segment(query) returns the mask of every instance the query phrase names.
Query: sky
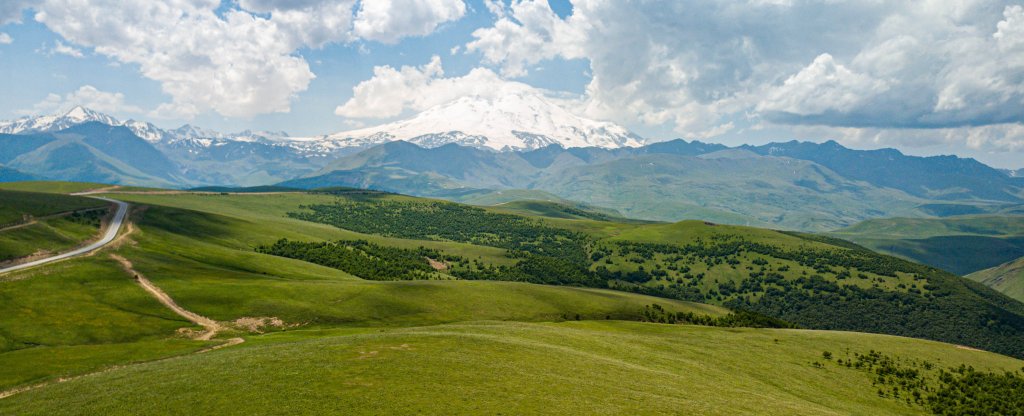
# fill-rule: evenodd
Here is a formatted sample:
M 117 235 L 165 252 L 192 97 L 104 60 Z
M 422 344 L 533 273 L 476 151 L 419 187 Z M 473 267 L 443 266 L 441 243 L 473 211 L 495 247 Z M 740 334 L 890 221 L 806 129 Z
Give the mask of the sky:
M 957 154 L 1003 168 L 1024 168 L 1024 3 L 980 0 L 821 0 L 678 1 L 674 0 L 370 0 L 1 0 L 0 13 L 0 119 L 54 113 L 78 104 L 125 119 L 147 120 L 167 129 L 187 123 L 225 132 L 252 130 L 286 131 L 295 136 L 320 135 L 393 121 L 465 95 L 488 96 L 523 87 L 583 117 L 616 122 L 652 141 L 682 138 L 736 145 L 792 140 L 835 141 L 856 149 L 894 147 L 913 155 Z

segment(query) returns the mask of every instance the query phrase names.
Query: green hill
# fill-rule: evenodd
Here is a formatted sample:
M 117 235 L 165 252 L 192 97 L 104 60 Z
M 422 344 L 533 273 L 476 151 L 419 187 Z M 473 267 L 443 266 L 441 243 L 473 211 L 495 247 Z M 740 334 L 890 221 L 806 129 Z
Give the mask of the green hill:
M 57 252 L 71 248 L 97 235 L 103 218 L 107 213 L 107 202 L 91 198 L 75 196 L 32 192 L 0 190 L 0 264 L 32 255 Z
M 880 392 L 873 373 L 836 363 L 878 351 L 906 362 L 929 362 L 935 369 L 924 373 L 930 381 L 939 368 L 964 364 L 985 371 L 1018 371 L 1021 361 L 932 342 L 877 335 L 815 331 L 731 329 L 617 322 L 515 323 L 483 322 L 367 331 L 297 331 L 253 337 L 247 343 L 229 349 L 119 369 L 0 399 L 0 414 L 186 414 L 197 411 L 228 415 L 284 412 L 290 414 L 675 414 L 686 412 L 705 414 L 776 414 L 799 415 L 842 414 L 927 414 L 931 408 Z M 831 361 L 822 358 L 825 351 L 833 353 Z
M 383 193 L 345 191 L 334 193 L 215 194 L 129 192 L 110 196 L 132 202 L 131 229 L 117 244 L 94 255 L 0 276 L 0 369 L 0 414 L 108 414 L 257 413 L 322 414 L 638 413 L 923 414 L 985 397 L 965 384 L 986 386 L 987 410 L 1013 406 L 1024 360 L 933 341 L 857 332 L 741 328 L 736 326 L 786 326 L 766 314 L 808 328 L 851 329 L 933 338 L 1020 356 L 1020 305 L 991 290 L 944 273 L 825 238 L 701 222 L 645 224 L 574 214 L 557 205 L 515 205 L 516 210 L 481 208 Z M 212 340 L 195 339 L 201 328 L 162 306 L 131 277 L 144 276 L 184 309 L 216 321 L 220 329 Z M 129 267 L 111 258 L 112 253 L 127 259 Z
M 921 219 L 915 218 L 896 218 L 868 220 L 828 234 L 849 240 L 877 251 L 894 255 L 963 275 L 999 265 L 1017 258 L 1024 256 L 1024 215 L 973 215 L 958 217 Z
M 1016 260 L 988 269 L 969 274 L 966 277 L 975 281 L 979 282 L 1022 302 L 1024 302 L 1024 257 Z
M 357 239 L 402 249 L 395 256 L 411 256 L 421 247 L 432 250 L 421 255 L 446 261 L 445 275 L 464 280 L 504 280 L 613 289 L 682 300 L 710 303 L 766 314 L 808 328 L 877 332 L 947 341 L 1017 355 L 1024 355 L 1024 306 L 989 289 L 944 272 L 866 250 L 828 244 L 820 240 L 756 228 L 718 225 L 695 221 L 672 224 L 635 224 L 595 220 L 535 219 L 451 203 L 392 195 L 356 195 L 346 196 L 295 194 L 261 195 L 155 195 L 133 194 L 120 197 L 149 204 L 171 206 L 242 219 L 256 229 L 250 233 L 225 237 L 212 232 L 220 227 L 212 224 L 183 225 L 168 221 L 167 228 L 183 234 L 204 230 L 203 240 L 225 240 L 241 250 L 264 246 L 267 253 L 337 267 L 355 274 L 362 270 L 344 267 L 346 251 L 339 251 Z M 295 233 L 311 227 L 332 229 L 334 233 Z M 316 246 L 324 241 L 341 241 L 335 248 Z M 273 246 L 282 239 L 290 241 L 287 245 Z M 977 324 L 992 318 L 991 326 Z

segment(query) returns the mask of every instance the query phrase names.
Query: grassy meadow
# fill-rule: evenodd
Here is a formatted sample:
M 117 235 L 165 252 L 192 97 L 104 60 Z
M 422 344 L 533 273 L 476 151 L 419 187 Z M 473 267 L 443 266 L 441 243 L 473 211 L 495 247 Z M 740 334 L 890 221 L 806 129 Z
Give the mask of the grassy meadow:
M 598 213 L 546 203 L 518 203 L 486 209 L 489 213 L 529 215 L 543 226 L 587 235 L 587 252 L 608 251 L 589 265 L 591 271 L 602 265 L 611 272 L 660 271 L 641 287 L 666 291 L 686 274 L 704 274 L 695 287 L 707 304 L 607 288 L 448 278 L 393 281 L 367 281 L 342 270 L 255 251 L 282 238 L 298 241 L 362 240 L 403 249 L 429 248 L 487 267 L 514 268 L 523 258 L 501 247 L 442 238 L 415 239 L 356 232 L 331 225 L 289 217 L 289 213 L 339 200 L 335 195 L 300 193 L 263 194 L 153 193 L 109 193 L 110 197 L 132 202 L 131 227 L 117 243 L 91 255 L 0 276 L 0 414 L 327 414 L 566 414 L 929 414 L 928 406 L 879 393 L 873 374 L 838 364 L 858 354 L 880 351 L 904 362 L 929 362 L 928 381 L 937 379 L 939 370 L 963 365 L 999 373 L 1024 369 L 1021 359 L 934 341 L 868 333 L 801 329 L 737 328 L 640 322 L 651 304 L 665 312 L 720 318 L 730 313 L 722 289 L 764 269 L 797 281 L 815 273 L 838 279 L 842 271 L 805 266 L 799 261 L 746 252 L 729 257 L 734 263 L 682 259 L 658 250 L 715 242 L 723 235 L 740 235 L 745 243 L 783 250 L 857 251 L 791 234 L 690 221 L 673 224 L 622 222 Z M 120 255 L 184 309 L 219 322 L 224 327 L 210 342 L 192 339 L 199 327 L 171 311 L 142 289 L 110 254 Z M 850 285 L 910 297 L 913 284 L 930 293 L 912 273 L 883 274 L 853 269 Z M 364 197 L 414 204 L 424 200 L 394 195 Z M 243 343 L 205 352 L 230 338 L 243 338 Z M 635 247 L 656 249 L 648 259 Z M 51 183 L 47 189 L 82 188 Z M 690 270 L 671 269 L 686 262 Z M 254 326 L 245 322 L 276 321 Z

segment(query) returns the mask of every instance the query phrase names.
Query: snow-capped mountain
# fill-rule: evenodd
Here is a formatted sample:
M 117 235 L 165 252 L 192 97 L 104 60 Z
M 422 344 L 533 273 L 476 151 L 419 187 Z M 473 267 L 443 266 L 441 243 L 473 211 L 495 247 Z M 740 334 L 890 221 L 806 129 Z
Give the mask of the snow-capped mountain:
M 373 127 L 331 134 L 324 138 L 339 147 L 365 147 L 398 140 L 403 140 L 425 147 L 437 147 L 452 143 L 501 151 L 530 150 L 556 144 L 566 147 L 593 147 L 612 148 L 641 146 L 643 139 L 618 125 L 579 117 L 536 94 L 519 93 L 506 95 L 493 99 L 468 96 L 430 108 L 409 119 Z
M 37 132 L 44 133 L 58 131 L 89 122 L 97 122 L 111 126 L 124 126 L 141 138 L 155 145 L 201 148 L 220 146 L 233 142 L 257 143 L 275 146 L 282 146 L 314 155 L 319 155 L 330 151 L 335 146 L 324 146 L 314 138 L 291 137 L 285 132 L 270 132 L 246 130 L 238 133 L 226 134 L 186 124 L 176 129 L 163 129 L 151 123 L 134 119 L 122 122 L 111 116 L 81 106 L 77 106 L 67 111 L 51 115 L 31 116 L 9 121 L 0 121 L 0 134 L 23 134 Z
M 122 124 L 113 117 L 78 106 L 67 111 L 57 114 L 34 117 L 30 116 L 8 121 L 0 121 L 0 133 L 7 134 L 18 134 L 36 132 L 48 132 L 61 130 L 84 123 L 94 121 L 113 126 Z

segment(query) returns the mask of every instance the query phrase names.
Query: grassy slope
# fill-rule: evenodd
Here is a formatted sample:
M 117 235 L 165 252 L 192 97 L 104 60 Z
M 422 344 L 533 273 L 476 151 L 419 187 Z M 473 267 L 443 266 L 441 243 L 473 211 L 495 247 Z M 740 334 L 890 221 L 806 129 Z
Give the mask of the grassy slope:
M 1024 303 L 1024 257 L 1015 260 L 996 267 L 980 271 L 967 275 L 966 277 L 984 284 Z
M 648 221 L 630 220 L 611 210 L 604 210 L 575 204 L 542 200 L 516 200 L 507 202 L 495 204 L 488 207 L 491 211 L 527 216 L 567 219 L 611 220 L 619 222 L 632 222 L 643 223 Z
M 152 207 L 133 216 L 140 228 L 131 237 L 133 241 L 116 250 L 133 261 L 135 269 L 149 277 L 186 308 L 218 320 L 229 321 L 248 316 L 274 316 L 304 328 L 343 326 L 408 326 L 483 319 L 498 320 L 553 321 L 568 319 L 638 319 L 643 306 L 657 302 L 669 309 L 721 316 L 726 311 L 714 306 L 664 300 L 613 291 L 498 282 L 439 281 L 375 282 L 361 280 L 336 270 L 253 252 L 246 242 L 277 235 L 339 237 L 323 230 L 270 224 L 162 207 Z M 0 367 L 8 369 L 0 379 L 0 390 L 62 376 L 79 374 L 113 365 L 159 358 L 193 351 L 209 343 L 188 341 L 175 335 L 178 328 L 192 326 L 155 302 L 112 261 L 101 254 L 0 277 Z
M 572 318 L 603 319 L 608 316 L 621 319 L 636 319 L 642 306 L 661 300 L 618 292 L 504 282 L 458 281 L 417 281 L 377 282 L 358 279 L 336 270 L 298 261 L 255 253 L 249 246 L 235 246 L 232 242 L 277 236 L 282 230 L 269 231 L 264 223 L 257 225 L 242 220 L 153 206 L 143 216 L 137 245 L 124 248 L 125 255 L 134 261 L 136 269 L 149 277 L 187 308 L 216 319 L 231 320 L 246 316 L 276 316 L 290 323 L 342 325 L 418 325 L 476 319 L 521 320 L 554 320 Z M 676 310 L 721 314 L 724 310 L 706 305 L 677 302 L 662 302 Z M 204 230 L 204 235 L 196 235 L 189 230 Z M 415 241 L 406 241 L 410 245 L 420 245 Z
M 80 192 L 107 187 L 111 185 L 98 183 L 80 182 L 46 181 L 25 181 L 19 182 L 0 183 L 0 189 L 6 190 L 64 194 L 78 192 Z
M 227 227 L 208 222 L 199 227 L 183 223 L 177 228 L 183 233 L 205 232 L 205 235 L 196 235 L 208 240 L 212 238 L 219 244 L 234 248 L 250 250 L 259 244 L 269 244 L 281 238 L 300 240 L 364 239 L 375 242 L 406 248 L 428 247 L 442 249 L 458 255 L 470 258 L 480 258 L 499 264 L 511 263 L 504 255 L 504 250 L 467 244 L 396 239 L 357 233 L 339 229 L 328 225 L 314 223 L 288 218 L 287 212 L 297 210 L 299 205 L 331 203 L 336 197 L 327 195 L 283 193 L 281 194 L 259 195 L 176 194 L 170 195 L 148 194 L 110 194 L 115 197 L 127 201 L 181 208 L 214 215 L 219 219 L 210 221 L 235 220 L 235 225 Z M 219 233 L 215 230 L 226 230 L 231 228 L 244 231 L 236 233 L 230 232 Z M 186 219 L 193 218 L 193 214 L 184 214 Z M 168 227 L 175 227 L 172 222 Z
M 11 191 L 0 191 L 0 226 L 21 221 L 24 214 L 39 217 L 82 209 L 105 207 L 107 202 L 85 197 L 52 194 L 37 192 Z
M 0 231 L 0 262 L 11 260 L 31 255 L 40 251 L 49 252 L 58 252 L 72 248 L 96 236 L 99 230 L 96 226 L 74 222 L 64 218 L 51 218 L 26 226 Z
M 111 365 L 146 360 L 193 351 L 202 347 L 203 343 L 174 338 L 174 330 L 191 325 L 165 308 L 139 288 L 113 261 L 99 256 L 86 259 L 63 262 L 47 266 L 0 276 L 0 369 L 0 391 L 13 386 L 93 370 Z
M 197 411 L 236 414 L 264 413 L 269 409 L 290 413 L 361 412 L 368 413 L 568 413 L 586 409 L 586 413 L 678 413 L 681 408 L 701 413 L 824 414 L 916 414 L 922 411 L 878 396 L 866 375 L 839 368 L 812 368 L 823 350 L 864 352 L 873 349 L 955 366 L 964 363 L 980 369 L 1018 369 L 1022 361 L 927 341 L 856 333 L 705 328 L 605 321 L 604 317 L 634 319 L 642 305 L 656 302 L 670 309 L 720 314 L 714 307 L 607 291 L 500 282 L 436 281 L 368 283 L 332 269 L 254 253 L 252 247 L 284 236 L 297 239 L 367 238 L 405 247 L 433 244 L 439 248 L 501 259 L 501 253 L 461 244 L 378 238 L 283 217 L 295 204 L 321 201 L 322 195 L 211 196 L 183 195 L 120 195 L 132 199 L 196 209 L 192 211 L 154 206 L 135 216 L 141 229 L 118 251 L 186 308 L 223 321 L 243 316 L 277 316 L 302 328 L 253 337 L 239 347 L 122 368 L 0 399 L 0 414 L 179 414 Z M 76 374 L 118 363 L 149 360 L 192 351 L 201 344 L 174 337 L 174 329 L 189 325 L 150 300 L 113 262 L 98 255 L 31 271 L 32 278 L 0 283 L 0 309 L 0 334 L 18 334 L 9 345 L 47 345 L 0 353 L 0 368 L 11 369 L 0 381 L 1 388 L 66 374 Z M 698 222 L 644 227 L 576 220 L 549 220 L 619 238 L 677 239 L 681 229 L 690 234 L 708 226 Z M 735 227 L 754 238 L 794 245 L 803 240 L 781 234 Z M 505 322 L 457 323 L 477 320 L 559 321 L 577 314 L 597 321 L 535 324 Z
M 963 275 L 1002 264 L 1024 255 L 1024 216 L 973 215 L 969 216 L 928 219 L 896 218 L 870 220 L 832 232 L 830 235 L 852 241 L 877 251 L 894 255 Z
M 0 190 L 0 225 L 9 224 L 13 226 L 0 230 L 0 263 L 31 255 L 38 252 L 54 252 L 69 249 L 95 236 L 98 231 L 98 218 L 94 217 L 95 223 L 87 221 L 73 221 L 66 217 L 52 217 L 53 215 L 72 211 L 105 207 L 108 203 L 97 199 L 75 196 L 36 192 Z M 36 218 L 36 222 L 28 224 L 21 224 L 26 214 Z M 12 185 L 23 185 L 32 183 L 15 183 Z M 49 189 L 50 185 L 42 188 Z
M 0 400 L 0 414 L 184 414 L 196 412 L 223 414 L 256 414 L 270 411 L 292 414 L 538 414 L 808 414 L 922 414 L 923 409 L 878 396 L 867 374 L 832 365 L 814 368 L 824 349 L 840 354 L 876 350 L 950 366 L 965 363 L 980 369 L 1016 370 L 1022 361 L 932 342 L 876 335 L 814 331 L 728 329 L 617 322 L 582 322 L 543 324 L 483 322 L 362 332 L 282 333 L 257 337 L 239 347 L 111 371 Z

